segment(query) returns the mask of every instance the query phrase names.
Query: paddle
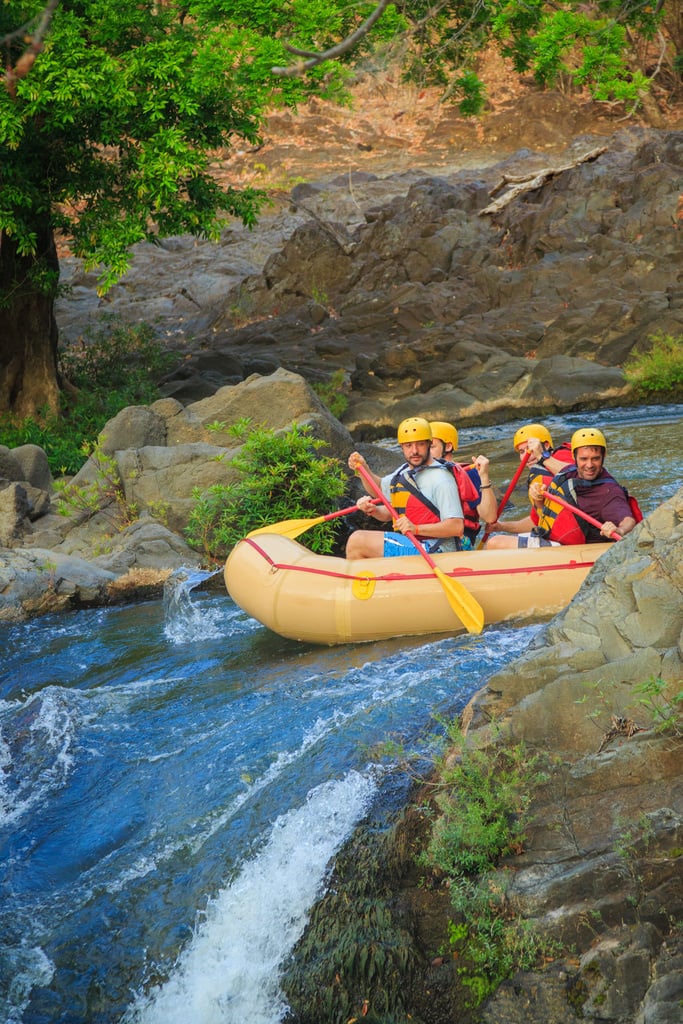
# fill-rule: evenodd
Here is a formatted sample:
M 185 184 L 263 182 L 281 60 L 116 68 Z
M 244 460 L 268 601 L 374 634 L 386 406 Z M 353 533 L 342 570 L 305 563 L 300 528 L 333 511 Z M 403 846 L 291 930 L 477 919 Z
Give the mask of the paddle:
M 554 493 L 548 493 L 547 489 L 544 489 L 544 497 L 547 497 L 549 501 L 555 502 L 560 505 L 570 510 L 574 513 L 588 522 L 599 530 L 605 525 L 570 502 L 567 501 Z M 614 540 L 618 541 L 623 540 L 623 536 L 614 531 L 610 535 Z
M 355 505 L 315 518 L 284 521 L 258 528 L 248 533 L 248 538 L 261 534 L 278 534 L 293 539 L 312 527 L 335 518 L 346 515 L 358 510 L 358 506 Z M 374 499 L 374 504 L 380 504 L 379 499 Z
M 514 474 L 506 491 L 498 506 L 497 515 L 498 520 L 506 505 L 508 500 L 532 454 L 527 450 L 521 460 L 519 466 Z M 486 542 L 491 532 L 491 526 L 488 525 L 483 535 L 477 546 L 477 550 L 481 549 Z
M 426 550 L 413 533 L 409 532 L 406 535 L 430 567 L 441 584 L 451 607 L 469 633 L 480 633 L 484 624 L 484 613 L 478 601 L 469 592 L 461 582 L 450 578 L 440 570 Z M 356 469 L 395 520 L 395 509 L 384 495 L 372 476 L 360 463 Z

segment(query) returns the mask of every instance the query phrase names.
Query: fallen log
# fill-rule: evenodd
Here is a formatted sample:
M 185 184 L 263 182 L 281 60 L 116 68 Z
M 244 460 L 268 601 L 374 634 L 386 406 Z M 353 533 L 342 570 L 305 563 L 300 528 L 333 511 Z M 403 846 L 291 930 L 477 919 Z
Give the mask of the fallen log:
M 490 191 L 489 196 L 495 196 L 508 185 L 513 186 L 499 198 L 479 212 L 479 216 L 497 213 L 501 210 L 520 194 L 540 188 L 550 179 L 585 162 L 591 162 L 607 151 L 608 146 L 601 146 L 578 157 L 573 161 L 557 167 L 551 167 L 522 175 L 504 175 L 500 182 Z

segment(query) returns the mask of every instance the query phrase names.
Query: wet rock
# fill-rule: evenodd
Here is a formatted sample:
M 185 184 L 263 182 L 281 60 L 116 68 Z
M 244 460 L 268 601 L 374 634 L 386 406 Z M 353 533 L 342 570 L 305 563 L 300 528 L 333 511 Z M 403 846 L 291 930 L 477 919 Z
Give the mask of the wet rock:
M 0 551 L 0 621 L 18 621 L 42 613 L 60 611 L 70 608 L 106 602 L 107 587 L 115 578 L 114 574 L 96 567 L 84 560 L 57 553 L 53 551 L 36 548 L 29 551 Z

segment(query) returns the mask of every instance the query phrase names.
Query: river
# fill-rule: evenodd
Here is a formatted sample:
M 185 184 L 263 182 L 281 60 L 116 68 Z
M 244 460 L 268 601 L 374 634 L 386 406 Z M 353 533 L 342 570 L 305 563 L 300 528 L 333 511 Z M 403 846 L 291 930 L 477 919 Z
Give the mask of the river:
M 352 830 L 368 816 L 379 817 L 405 800 L 409 783 L 379 746 L 389 738 L 428 759 L 439 730 L 435 715 L 456 713 L 489 676 L 523 651 L 540 627 L 487 627 L 481 636 L 427 637 L 318 649 L 279 638 L 245 615 L 224 593 L 197 589 L 207 574 L 178 573 L 162 602 L 65 614 L 0 628 L 4 653 L 0 677 L 0 1019 L 12 1024 L 110 1024 L 278 1024 L 285 1010 L 277 969 L 304 929 L 308 911 L 324 886 L 331 859 Z M 608 468 L 637 495 L 646 515 L 680 486 L 683 405 L 573 415 L 545 420 L 558 442 L 580 425 L 599 425 L 608 436 Z M 504 488 L 517 463 L 509 443 L 518 423 L 461 431 L 460 454 L 490 454 L 495 482 Z

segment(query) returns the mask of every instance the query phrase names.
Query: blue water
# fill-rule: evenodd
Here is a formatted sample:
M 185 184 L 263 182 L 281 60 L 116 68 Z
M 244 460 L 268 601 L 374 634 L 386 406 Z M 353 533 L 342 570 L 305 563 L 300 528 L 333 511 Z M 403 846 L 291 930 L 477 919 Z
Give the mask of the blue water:
M 456 712 L 490 675 L 525 649 L 539 626 L 487 628 L 481 636 L 431 637 L 317 649 L 278 638 L 239 610 L 224 593 L 196 590 L 203 574 L 177 574 L 163 602 L 50 617 L 0 629 L 4 654 L 0 676 L 0 1020 L 25 1024 L 95 1022 L 223 1024 L 278 1024 L 285 1010 L 277 970 L 305 926 L 307 912 L 324 885 L 332 856 L 358 822 L 404 800 L 409 783 L 387 756 L 378 756 L 378 745 L 390 738 L 427 759 L 440 729 L 434 715 Z M 680 484 L 681 407 L 642 414 L 611 412 L 609 467 L 639 495 L 647 513 Z M 499 481 L 516 466 L 508 445 L 515 426 L 462 433 L 460 450 L 483 447 L 495 456 Z M 557 426 L 561 436 L 573 428 L 569 417 Z

